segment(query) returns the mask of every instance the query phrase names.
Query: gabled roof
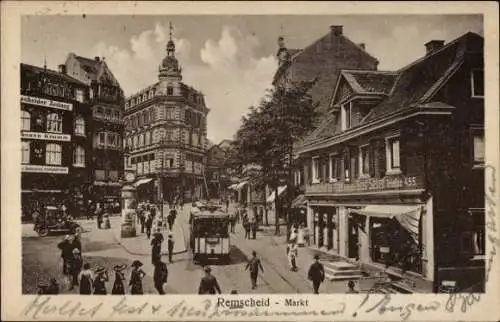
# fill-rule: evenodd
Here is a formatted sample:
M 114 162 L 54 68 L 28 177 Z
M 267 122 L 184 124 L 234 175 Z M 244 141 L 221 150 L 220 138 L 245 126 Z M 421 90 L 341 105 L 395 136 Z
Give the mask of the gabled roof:
M 425 56 L 395 72 L 357 71 L 342 71 L 341 74 L 355 92 L 372 94 L 376 91 L 387 95 L 376 105 L 370 111 L 364 118 L 359 125 L 366 125 L 373 121 L 391 116 L 400 112 L 414 108 L 452 108 L 447 103 L 432 101 L 435 95 L 463 64 L 465 52 L 472 52 L 477 48 L 483 48 L 483 37 L 469 32 L 449 43 L 438 50 Z M 333 114 L 332 117 L 327 117 L 316 130 L 303 141 L 302 148 L 311 149 L 305 146 L 322 142 L 341 133 L 336 132 L 338 120 Z M 334 98 L 339 89 L 340 77 L 332 97 Z
M 119 83 L 109 69 L 105 61 L 103 60 L 97 60 L 75 55 L 75 59 L 80 63 L 81 67 L 88 75 L 91 80 L 96 80 L 104 79 L 116 86 L 120 87 Z
M 437 92 L 445 83 L 459 68 L 463 64 L 465 52 L 472 49 L 471 46 L 480 44 L 482 46 L 483 38 L 476 34 L 469 32 L 460 37 L 441 48 L 404 67 L 398 71 L 398 76 L 389 96 L 371 110 L 369 114 L 364 118 L 363 123 L 365 123 L 375 119 L 398 111 L 399 110 L 422 104 L 429 102 Z
M 52 77 L 53 78 L 59 78 L 60 80 L 68 82 L 74 84 L 85 86 L 86 84 L 66 74 L 56 71 L 36 66 L 21 63 L 21 73 L 26 72 L 30 72 L 36 74 L 40 74 L 44 73 L 48 76 Z

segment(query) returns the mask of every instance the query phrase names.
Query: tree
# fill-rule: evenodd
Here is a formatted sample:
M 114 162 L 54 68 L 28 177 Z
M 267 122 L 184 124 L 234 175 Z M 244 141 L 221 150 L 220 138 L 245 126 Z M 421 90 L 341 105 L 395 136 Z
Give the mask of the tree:
M 267 184 L 274 189 L 276 207 L 278 203 L 278 187 L 283 179 L 286 183 L 289 197 L 292 190 L 292 163 L 293 143 L 311 131 L 317 116 L 316 105 L 312 100 L 310 92 L 316 80 L 293 83 L 286 87 L 276 87 L 270 90 L 257 107 L 251 107 L 248 115 L 243 117 L 241 126 L 236 135 L 234 153 L 238 154 L 234 158 L 240 165 L 253 164 L 260 166 L 260 170 L 251 179 L 257 184 Z M 288 197 L 286 219 L 288 231 L 290 228 L 289 217 L 292 199 Z M 279 234 L 278 220 L 276 220 L 276 233 Z

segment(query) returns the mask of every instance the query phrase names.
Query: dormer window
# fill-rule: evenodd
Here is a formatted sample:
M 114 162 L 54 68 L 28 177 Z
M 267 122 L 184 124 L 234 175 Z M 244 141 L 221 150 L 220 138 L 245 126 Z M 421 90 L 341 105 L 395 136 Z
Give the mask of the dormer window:
M 484 70 L 482 69 L 473 69 L 471 73 L 471 89 L 472 97 L 481 98 L 485 97 L 484 96 Z
M 352 104 L 353 103 L 349 102 L 344 104 L 341 106 L 341 120 L 342 130 L 344 131 L 350 128 L 351 128 L 352 120 Z

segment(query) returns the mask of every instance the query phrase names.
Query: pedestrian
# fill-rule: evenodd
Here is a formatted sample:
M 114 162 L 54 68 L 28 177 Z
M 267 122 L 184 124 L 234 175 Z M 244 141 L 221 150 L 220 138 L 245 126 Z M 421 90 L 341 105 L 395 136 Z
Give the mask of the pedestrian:
M 258 226 L 257 220 L 254 214 L 251 218 L 250 223 L 251 226 L 250 226 L 252 234 L 252 239 L 256 240 L 256 233 Z
M 227 198 L 225 202 L 226 206 L 226 213 L 229 209 L 229 199 Z
M 198 294 L 214 294 L 218 293 L 221 294 L 221 290 L 218 283 L 216 278 L 211 273 L 211 269 L 208 265 L 204 268 L 205 276 L 201 279 L 199 287 Z
M 79 249 L 75 247 L 72 251 L 72 256 L 70 260 L 69 261 L 70 272 L 72 277 L 70 290 L 73 290 L 74 287 L 79 285 L 78 279 L 82 266 L 82 260 Z
M 245 232 L 245 237 L 246 239 L 250 239 L 250 223 L 247 216 L 245 215 L 243 218 L 243 225 Z
M 169 226 L 169 228 L 171 231 L 174 224 L 177 212 L 175 209 L 171 209 L 169 212 L 169 215 L 167 217 L 167 222 Z
M 125 293 L 125 288 L 124 284 L 125 278 L 123 271 L 127 266 L 126 264 L 121 264 L 123 265 L 116 265 L 112 268 L 115 272 L 115 279 L 112 290 L 111 294 L 114 295 L 124 295 Z
M 88 208 L 86 214 L 87 212 L 87 220 L 93 220 L 93 215 L 95 210 L 95 206 L 90 199 L 88 203 Z
M 347 285 L 348 287 L 348 289 L 346 293 L 349 294 L 355 294 L 359 293 L 359 292 L 355 290 L 355 285 L 354 281 L 350 280 L 349 280 Z
M 145 212 L 142 208 L 142 205 L 141 208 L 139 211 L 138 217 L 140 222 L 141 228 L 141 232 L 142 234 L 146 231 L 145 230 L 146 223 Z
M 51 278 L 46 291 L 46 294 L 50 294 L 54 295 L 59 294 L 59 285 L 56 279 L 55 278 Z
M 168 248 L 168 252 L 169 262 L 172 263 L 173 263 L 173 261 L 172 259 L 175 242 L 174 238 L 172 233 L 169 233 L 168 238 L 167 244 Z
M 109 281 L 109 277 L 106 268 L 99 266 L 95 271 L 95 277 L 93 285 L 94 293 L 92 294 L 97 295 L 105 295 L 107 294 L 106 283 L 107 282 Z
M 73 246 L 72 248 L 71 241 L 71 237 L 68 235 L 66 235 L 63 240 L 59 244 L 58 242 L 58 247 L 61 251 L 61 256 L 63 263 L 63 274 L 68 275 L 70 275 L 69 266 L 69 261 L 73 255 L 72 254 Z
M 256 251 L 252 251 L 252 257 L 248 263 L 247 264 L 245 270 L 249 269 L 252 288 L 254 290 L 257 286 L 257 280 L 259 269 L 263 272 L 264 272 L 261 262 L 256 256 Z
M 82 253 L 82 249 L 81 236 L 79 232 L 76 232 L 70 240 L 71 247 L 72 249 L 77 248 L 80 252 L 81 255 Z
M 111 227 L 110 223 L 109 214 L 105 214 L 104 217 L 104 229 L 110 229 Z
M 95 212 L 97 223 L 97 228 L 100 229 L 101 229 L 102 219 L 102 214 L 103 210 L 100 203 L 97 203 L 96 206 Z
M 151 232 L 153 221 L 153 219 L 151 215 L 148 210 L 146 217 L 147 215 L 145 224 L 146 228 L 146 235 L 149 240 L 151 237 Z
M 135 260 L 132 264 L 133 269 L 131 273 L 130 281 L 129 282 L 129 286 L 131 286 L 130 293 L 130 294 L 135 295 L 142 295 L 143 293 L 143 289 L 142 280 L 146 274 L 141 268 L 143 264 L 140 260 Z
M 151 242 L 152 249 L 151 247 L 152 264 L 154 265 L 161 260 L 161 246 L 164 240 L 163 236 L 160 232 L 156 232 L 158 233 L 155 233 L 151 241 Z
M 296 264 L 296 259 L 298 256 L 298 247 L 296 243 L 292 243 L 289 250 L 288 254 L 290 266 L 290 270 L 293 271 L 297 271 L 298 268 Z
M 231 233 L 235 233 L 236 217 L 236 216 L 233 212 L 230 216 L 230 225 Z
M 159 294 L 161 295 L 165 294 L 163 287 L 164 284 L 167 283 L 168 275 L 168 269 L 166 263 L 162 262 L 163 261 L 159 261 L 155 264 L 154 269 L 153 278 L 155 287 Z
M 325 275 L 325 273 L 323 265 L 319 261 L 319 255 L 315 253 L 314 258 L 314 263 L 312 263 L 309 269 L 308 274 L 308 278 L 313 284 L 313 290 L 314 294 L 319 294 L 319 288 L 320 284 L 324 281 Z
M 86 262 L 83 266 L 83 270 L 80 273 L 78 279 L 80 283 L 80 294 L 83 295 L 88 295 L 92 294 L 92 287 L 94 279 L 94 275 L 91 269 L 90 268 L 90 264 Z

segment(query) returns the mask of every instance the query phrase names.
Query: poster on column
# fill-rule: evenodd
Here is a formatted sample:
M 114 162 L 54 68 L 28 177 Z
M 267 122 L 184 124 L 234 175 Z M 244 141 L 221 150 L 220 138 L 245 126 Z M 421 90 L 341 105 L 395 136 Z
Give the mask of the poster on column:
M 2 114 L 2 320 L 17 321 L 500 321 L 499 292 L 499 154 L 499 5 L 495 2 L 257 2 L 45 1 L 23 3 L 11 0 L 2 4 Z M 94 205 L 119 188 L 100 194 L 97 188 L 88 190 L 81 208 L 74 187 L 86 187 L 97 181 L 125 185 L 124 159 L 132 159 L 135 170 L 130 186 L 144 179 L 151 182 L 130 190 L 137 200 L 125 200 L 124 211 L 138 216 L 101 216 L 97 216 Z M 302 194 L 309 211 L 305 225 L 312 238 L 311 243 L 290 241 L 290 232 L 300 211 L 291 202 Z M 96 133 L 118 135 L 128 146 L 95 145 Z M 235 184 L 239 202 L 226 213 L 225 190 Z M 155 133 L 183 133 L 168 140 L 138 140 Z M 253 222 L 252 211 L 266 207 L 265 220 Z M 189 222 L 196 203 L 202 214 L 199 223 Z M 161 210 L 168 217 L 166 228 L 155 224 Z M 411 216 L 410 211 L 424 205 L 426 214 Z M 268 198 L 278 186 L 281 190 L 270 203 Z M 132 224 L 136 225 L 135 234 L 123 234 Z M 62 216 L 44 216 L 50 208 Z M 160 192 L 172 204 L 160 203 Z M 339 208 L 338 220 L 333 220 L 333 208 Z M 42 190 L 47 181 L 57 186 Z M 192 252 L 203 247 L 200 257 Z M 103 88 L 114 95 L 101 95 Z M 46 128 L 62 133 L 45 133 Z

